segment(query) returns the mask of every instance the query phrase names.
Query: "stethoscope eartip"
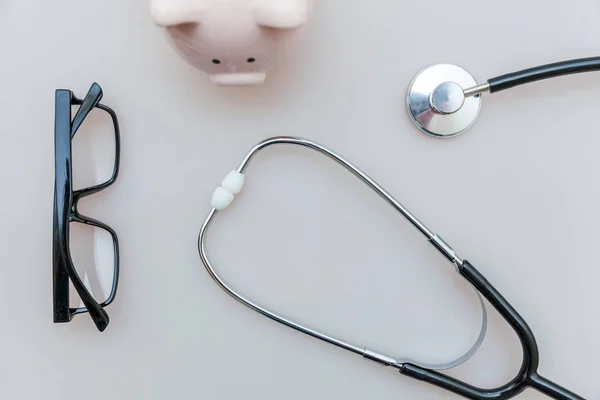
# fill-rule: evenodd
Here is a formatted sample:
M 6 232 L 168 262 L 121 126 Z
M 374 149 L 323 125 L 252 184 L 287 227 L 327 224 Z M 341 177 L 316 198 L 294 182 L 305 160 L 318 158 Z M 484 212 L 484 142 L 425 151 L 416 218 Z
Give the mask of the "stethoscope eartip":
M 439 64 L 425 68 L 418 73 L 410 84 L 406 99 L 408 112 L 413 123 L 423 132 L 431 136 L 439 138 L 448 138 L 458 136 L 472 126 L 479 114 L 482 100 L 480 94 L 470 95 L 464 90 L 477 86 L 477 82 L 473 76 L 461 67 L 449 64 Z

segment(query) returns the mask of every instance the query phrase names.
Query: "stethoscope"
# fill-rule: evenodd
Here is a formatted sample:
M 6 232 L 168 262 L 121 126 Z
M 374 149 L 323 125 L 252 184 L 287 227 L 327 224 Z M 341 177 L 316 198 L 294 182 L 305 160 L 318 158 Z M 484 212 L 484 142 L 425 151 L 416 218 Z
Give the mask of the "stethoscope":
M 298 331 L 361 356 L 384 366 L 398 369 L 401 374 L 423 381 L 471 399 L 508 399 L 514 397 L 530 386 L 554 399 L 574 400 L 583 398 L 543 377 L 538 374 L 539 356 L 537 344 L 532 331 L 525 321 L 511 305 L 473 265 L 457 256 L 453 249 L 438 235 L 431 231 L 383 188 L 363 172 L 337 153 L 315 142 L 303 138 L 287 137 L 274 137 L 257 144 L 245 156 L 237 169 L 226 175 L 221 184 L 213 193 L 211 209 L 201 228 L 198 239 L 198 248 L 201 259 L 207 271 L 215 282 L 229 295 L 251 309 L 273 320 Z M 479 388 L 447 375 L 439 371 L 451 368 L 469 359 L 478 349 L 485 335 L 487 323 L 485 305 L 482 300 L 483 315 L 481 332 L 475 344 L 464 356 L 453 362 L 442 365 L 429 365 L 410 360 L 392 357 L 362 346 L 358 346 L 330 336 L 284 317 L 252 301 L 236 291 L 221 278 L 209 260 L 206 251 L 206 237 L 208 229 L 218 214 L 226 209 L 242 189 L 245 182 L 244 172 L 257 153 L 268 147 L 279 144 L 296 145 L 311 149 L 329 158 L 342 166 L 358 178 L 412 224 L 455 268 L 457 272 L 473 286 L 500 314 L 513 329 L 521 342 L 523 352 L 522 365 L 516 376 L 505 385 L 492 389 Z
M 413 123 L 423 132 L 429 135 L 440 138 L 448 138 L 457 136 L 469 129 L 478 117 L 482 102 L 482 95 L 486 93 L 494 93 L 532 82 L 567 75 L 600 70 L 600 57 L 592 57 L 571 60 L 535 67 L 503 75 L 489 79 L 484 84 L 478 84 L 471 74 L 461 67 L 450 64 L 437 64 L 423 69 L 415 76 L 409 86 L 406 100 L 408 112 Z

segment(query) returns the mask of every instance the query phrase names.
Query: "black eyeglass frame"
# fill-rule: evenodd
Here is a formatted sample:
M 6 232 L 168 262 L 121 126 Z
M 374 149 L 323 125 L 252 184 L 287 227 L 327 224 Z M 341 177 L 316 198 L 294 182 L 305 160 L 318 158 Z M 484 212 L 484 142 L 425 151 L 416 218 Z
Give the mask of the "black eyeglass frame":
M 83 100 L 76 98 L 71 90 L 59 89 L 55 91 L 55 177 L 53 231 L 53 314 L 55 323 L 70 322 L 75 315 L 88 312 L 99 331 L 104 331 L 109 323 L 110 319 L 104 308 L 113 302 L 117 291 L 119 276 L 119 244 L 116 232 L 104 223 L 79 213 L 77 208 L 79 200 L 102 191 L 112 185 L 118 177 L 120 162 L 120 130 L 117 115 L 111 108 L 100 103 L 103 93 L 99 85 L 94 83 Z M 72 155 L 72 139 L 87 116 L 95 108 L 106 111 L 112 119 L 115 137 L 115 161 L 112 175 L 106 182 L 79 190 L 73 190 Z M 99 303 L 95 300 L 82 281 L 72 261 L 69 242 L 71 222 L 81 223 L 106 230 L 112 237 L 114 250 L 114 276 L 110 294 L 105 302 Z M 70 291 L 69 282 L 71 282 L 82 300 L 84 307 L 72 308 L 70 304 Z M 73 105 L 80 106 L 74 118 L 71 119 Z

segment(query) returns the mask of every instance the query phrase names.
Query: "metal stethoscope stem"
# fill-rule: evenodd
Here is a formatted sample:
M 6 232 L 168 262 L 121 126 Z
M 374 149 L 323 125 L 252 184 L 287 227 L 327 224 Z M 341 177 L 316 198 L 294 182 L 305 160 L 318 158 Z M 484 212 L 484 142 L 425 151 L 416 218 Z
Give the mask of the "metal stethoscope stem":
M 463 94 L 465 98 L 466 98 L 479 95 L 490 91 L 490 84 L 486 82 L 486 83 L 481 84 L 465 89 L 464 88 Z
M 407 95 L 407 108 L 412 121 L 421 131 L 435 137 L 442 138 L 454 137 L 469 129 L 478 117 L 483 94 L 497 92 L 537 81 L 561 76 L 600 70 L 600 57 L 593 57 L 571 60 L 539 66 L 499 76 L 489 79 L 484 83 L 479 83 L 463 68 L 449 64 L 442 64 L 434 65 L 424 69 L 418 73 L 411 83 Z

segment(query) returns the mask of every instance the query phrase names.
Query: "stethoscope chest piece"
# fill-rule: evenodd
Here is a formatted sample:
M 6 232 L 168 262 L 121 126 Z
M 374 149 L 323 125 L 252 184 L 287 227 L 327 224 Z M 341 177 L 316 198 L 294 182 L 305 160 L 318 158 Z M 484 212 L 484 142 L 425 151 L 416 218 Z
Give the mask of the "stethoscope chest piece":
M 407 94 L 407 106 L 408 112 L 413 122 L 420 130 L 429 135 L 440 138 L 447 138 L 456 136 L 467 130 L 477 119 L 481 107 L 482 95 L 465 96 L 464 88 L 470 88 L 476 86 L 477 82 L 471 74 L 462 68 L 452 64 L 438 64 L 426 68 L 420 71 L 411 82 Z

